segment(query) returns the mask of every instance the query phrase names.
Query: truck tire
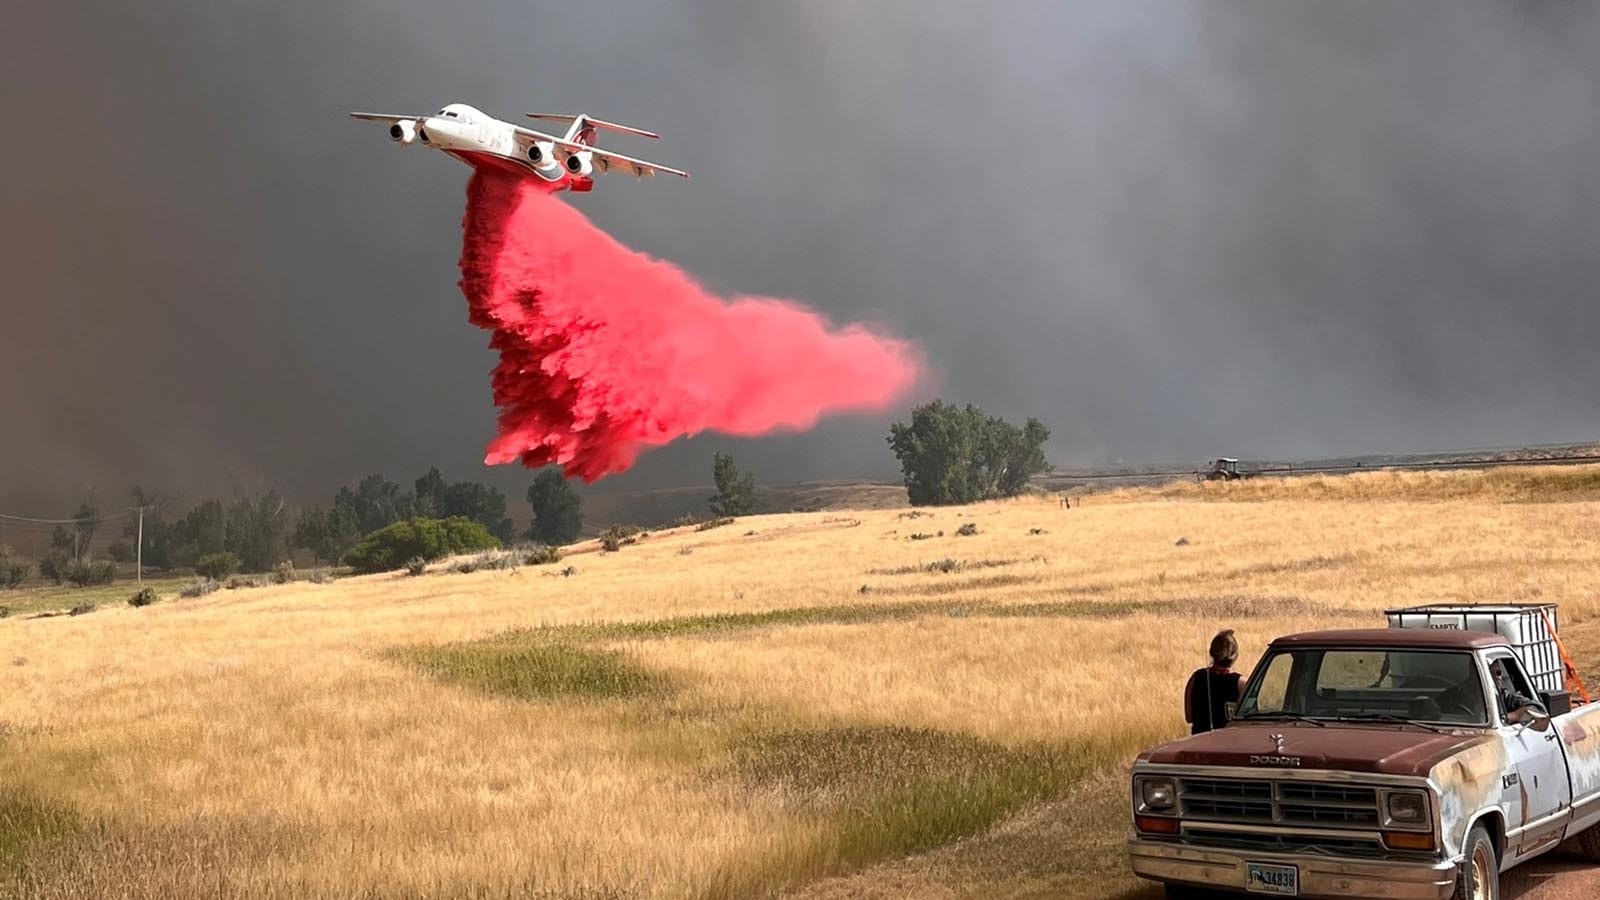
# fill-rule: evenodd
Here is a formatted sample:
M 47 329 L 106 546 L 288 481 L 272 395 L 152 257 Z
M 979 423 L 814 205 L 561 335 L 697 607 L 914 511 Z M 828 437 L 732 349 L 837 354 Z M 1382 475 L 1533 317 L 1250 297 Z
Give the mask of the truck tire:
M 1600 826 L 1592 826 L 1568 840 L 1563 848 L 1579 856 L 1588 861 L 1600 863 Z
M 1494 842 L 1483 825 L 1476 825 L 1469 834 L 1464 849 L 1465 862 L 1459 874 L 1453 900 L 1500 900 L 1499 861 Z

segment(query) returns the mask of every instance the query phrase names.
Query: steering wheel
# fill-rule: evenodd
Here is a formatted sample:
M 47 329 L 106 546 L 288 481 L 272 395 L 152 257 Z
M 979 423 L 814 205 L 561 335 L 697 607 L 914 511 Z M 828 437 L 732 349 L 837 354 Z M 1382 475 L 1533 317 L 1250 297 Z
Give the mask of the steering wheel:
M 1445 692 L 1438 698 L 1432 698 L 1439 707 L 1442 715 L 1446 713 L 1471 718 L 1477 715 L 1476 711 L 1465 703 L 1449 696 L 1463 685 L 1441 676 L 1426 674 L 1420 674 L 1411 677 L 1407 686 L 1434 686 Z M 1450 697 L 1450 702 L 1440 702 Z

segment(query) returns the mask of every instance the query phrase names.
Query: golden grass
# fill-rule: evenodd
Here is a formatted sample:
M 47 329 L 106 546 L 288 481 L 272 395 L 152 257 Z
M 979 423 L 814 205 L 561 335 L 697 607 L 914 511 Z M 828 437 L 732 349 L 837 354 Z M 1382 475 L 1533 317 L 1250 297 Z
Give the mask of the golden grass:
M 891 510 L 756 517 L 718 530 L 655 532 L 613 554 L 581 546 L 559 566 L 291 584 L 69 618 L 0 620 L 0 765 L 8 789 L 76 830 L 18 847 L 0 888 L 36 897 L 578 897 L 700 898 L 754 895 L 962 836 L 1066 788 L 1059 775 L 1119 766 L 1140 746 L 1180 732 L 1178 690 L 1217 627 L 1237 627 L 1248 657 L 1275 633 L 1336 624 L 1375 623 L 1383 606 L 1442 600 L 1552 600 L 1576 623 L 1600 613 L 1600 504 L 1583 485 L 1596 469 L 1507 472 L 1250 481 L 1092 495 L 1070 511 L 1036 499 L 942 510 L 913 519 Z M 877 764 L 834 755 L 831 776 L 897 838 L 874 846 L 856 821 L 784 778 L 747 778 L 748 771 L 787 772 L 785 747 L 852 734 L 887 735 L 904 779 L 851 788 L 850 769 Z M 1075 884 L 1060 862 L 1018 854 L 1004 883 L 1017 895 Z M 1056 835 L 1055 816 L 1080 816 L 1078 808 L 1049 802 L 973 843 L 1003 853 L 1022 822 Z M 959 773 L 940 807 L 918 812 L 906 794 L 946 767 Z M 844 881 L 866 895 L 896 884 L 916 861 L 870 869 Z M 982 796 L 984 813 L 916 834 L 946 808 Z M 1124 822 L 1106 813 L 1086 839 L 1114 842 Z M 568 689 L 598 678 L 621 686 L 595 694 Z M 924 858 L 964 866 L 953 847 Z M 972 886 L 1000 869 L 973 863 Z M 1108 875 L 1095 892 L 1129 887 Z

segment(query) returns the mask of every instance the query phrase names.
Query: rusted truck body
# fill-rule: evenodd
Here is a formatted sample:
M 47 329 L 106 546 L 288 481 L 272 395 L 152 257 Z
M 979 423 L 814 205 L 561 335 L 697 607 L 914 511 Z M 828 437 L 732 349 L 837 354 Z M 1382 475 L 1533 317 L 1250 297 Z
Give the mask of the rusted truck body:
M 1169 898 L 1199 896 L 1198 888 L 1285 896 L 1389 898 L 1497 898 L 1500 873 L 1569 841 L 1588 857 L 1600 858 L 1600 704 L 1570 707 L 1566 697 L 1535 688 L 1516 647 L 1502 635 L 1471 631 L 1391 628 L 1307 633 L 1277 639 L 1254 669 L 1228 727 L 1145 751 L 1133 765 L 1131 863 L 1135 874 L 1166 884 Z

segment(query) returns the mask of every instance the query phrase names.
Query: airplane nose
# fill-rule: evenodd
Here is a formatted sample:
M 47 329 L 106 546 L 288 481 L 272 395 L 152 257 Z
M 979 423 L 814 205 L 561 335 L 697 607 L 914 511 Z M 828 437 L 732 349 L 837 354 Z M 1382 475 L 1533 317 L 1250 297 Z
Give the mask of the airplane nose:
M 451 119 L 440 117 L 430 117 L 422 121 L 419 136 L 426 142 L 436 144 L 448 144 L 461 137 L 461 129 L 459 123 Z

